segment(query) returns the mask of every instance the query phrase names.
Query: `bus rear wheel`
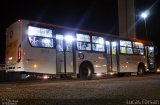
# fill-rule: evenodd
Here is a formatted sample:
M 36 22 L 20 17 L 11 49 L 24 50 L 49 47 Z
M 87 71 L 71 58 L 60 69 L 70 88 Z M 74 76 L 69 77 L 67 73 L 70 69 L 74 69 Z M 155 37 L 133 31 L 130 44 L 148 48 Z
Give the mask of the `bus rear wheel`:
M 80 66 L 80 79 L 84 79 L 83 80 L 87 79 L 91 79 L 92 77 L 93 72 L 93 68 L 91 64 L 84 64 Z
M 144 75 L 145 67 L 143 65 L 139 65 L 137 74 L 139 75 L 137 76 L 143 76 Z

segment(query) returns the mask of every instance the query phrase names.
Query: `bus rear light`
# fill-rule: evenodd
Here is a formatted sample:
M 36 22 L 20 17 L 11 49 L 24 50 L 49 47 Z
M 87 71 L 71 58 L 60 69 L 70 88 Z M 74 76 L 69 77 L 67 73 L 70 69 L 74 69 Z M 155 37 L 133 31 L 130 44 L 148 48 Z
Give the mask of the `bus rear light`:
M 12 61 L 13 59 L 13 57 L 9 57 L 9 61 Z
M 20 62 L 21 60 L 21 56 L 22 50 L 21 49 L 21 45 L 19 45 L 18 50 L 18 58 L 17 62 Z

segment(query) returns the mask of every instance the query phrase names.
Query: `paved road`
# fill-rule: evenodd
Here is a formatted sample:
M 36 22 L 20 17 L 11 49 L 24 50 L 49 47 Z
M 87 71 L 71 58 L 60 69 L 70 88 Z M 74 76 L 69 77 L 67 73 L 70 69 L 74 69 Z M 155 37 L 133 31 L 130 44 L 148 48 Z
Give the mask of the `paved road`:
M 132 105 L 139 104 L 152 105 L 150 104 L 156 105 L 160 105 L 160 75 L 146 75 L 148 76 L 140 77 L 129 77 L 113 78 L 94 80 L 81 81 L 77 80 L 70 80 L 54 81 L 56 80 L 50 81 L 40 81 L 28 82 L 22 83 L 24 82 L 14 83 L 1 83 L 0 86 L 0 97 L 1 101 L 0 104 L 5 105 L 55 105 L 53 104 L 60 105 Z

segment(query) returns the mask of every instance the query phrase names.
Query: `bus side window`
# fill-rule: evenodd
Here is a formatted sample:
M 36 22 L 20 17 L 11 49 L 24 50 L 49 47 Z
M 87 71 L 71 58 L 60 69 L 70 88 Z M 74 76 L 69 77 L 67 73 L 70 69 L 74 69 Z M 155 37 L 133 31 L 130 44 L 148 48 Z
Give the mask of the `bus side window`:
M 133 42 L 134 52 L 134 54 L 143 55 L 144 55 L 144 47 L 143 43 L 137 42 Z
M 87 43 L 83 42 L 82 43 L 81 47 L 82 45 L 82 49 L 86 50 L 87 45 L 85 44 Z
M 130 41 L 124 40 L 120 40 L 120 53 L 123 54 L 133 54 L 132 42 Z
M 116 55 L 116 47 L 114 46 L 112 46 L 112 55 Z
M 112 55 L 116 55 L 116 49 L 117 43 L 116 42 L 112 42 Z
M 61 40 L 57 40 L 57 51 L 63 51 L 63 41 Z
M 72 52 L 72 42 L 68 41 L 66 41 L 66 51 L 68 51 Z
M 90 51 L 91 49 L 91 47 L 90 36 L 85 34 L 78 34 L 80 33 L 76 34 L 77 40 L 77 49 L 79 50 L 83 50 Z
M 57 51 L 63 51 L 63 35 L 58 35 L 57 33 L 56 37 L 57 41 L 56 39 L 57 45 L 56 47 Z
M 106 41 L 106 44 L 107 54 L 110 54 L 110 42 L 108 41 Z

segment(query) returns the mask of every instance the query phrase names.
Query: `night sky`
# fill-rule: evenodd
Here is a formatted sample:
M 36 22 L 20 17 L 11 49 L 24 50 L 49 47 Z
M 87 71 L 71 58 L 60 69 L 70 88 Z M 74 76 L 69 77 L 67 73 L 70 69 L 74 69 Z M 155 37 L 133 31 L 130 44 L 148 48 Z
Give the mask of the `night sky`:
M 11 24 L 19 19 L 25 19 L 39 21 L 51 24 L 55 24 L 72 27 L 101 32 L 106 33 L 114 34 L 117 35 L 118 33 L 118 9 L 117 0 L 1 0 L 0 7 L 0 14 L 1 12 L 0 19 L 0 63 L 4 62 L 5 42 L 5 29 Z M 137 38 L 144 39 L 146 39 L 144 21 L 142 18 L 139 22 L 138 20 L 140 19 L 139 14 L 143 11 L 149 8 L 151 13 L 150 12 L 150 16 L 147 19 L 147 29 L 149 40 L 152 41 L 160 48 L 160 1 L 156 0 L 135 0 L 135 5 L 136 21 L 138 21 L 136 25 L 137 34 Z

